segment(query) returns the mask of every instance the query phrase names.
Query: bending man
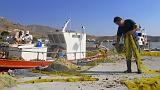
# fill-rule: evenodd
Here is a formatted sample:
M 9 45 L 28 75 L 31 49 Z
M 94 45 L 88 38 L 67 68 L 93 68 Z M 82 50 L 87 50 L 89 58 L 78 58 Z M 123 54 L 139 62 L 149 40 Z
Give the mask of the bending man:
M 116 47 L 120 46 L 119 45 L 120 39 L 123 35 L 124 39 L 125 49 L 126 55 L 125 53 L 126 57 L 127 65 L 127 71 L 126 69 L 125 73 L 130 73 L 132 72 L 131 68 L 131 64 L 132 54 L 134 55 L 136 62 L 137 66 L 137 70 L 139 74 L 142 73 L 141 63 L 139 50 L 138 46 L 139 47 L 137 43 L 137 39 L 136 34 L 135 34 L 138 27 L 134 21 L 130 19 L 124 20 L 120 17 L 115 17 L 114 19 L 114 23 L 118 25 L 119 27 L 118 26 L 117 37 L 117 42 Z

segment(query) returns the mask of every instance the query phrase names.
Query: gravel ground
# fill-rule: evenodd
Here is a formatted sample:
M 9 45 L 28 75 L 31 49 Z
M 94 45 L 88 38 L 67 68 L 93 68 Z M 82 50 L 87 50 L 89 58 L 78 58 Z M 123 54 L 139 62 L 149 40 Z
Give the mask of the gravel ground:
M 103 63 L 85 72 L 85 74 L 90 75 L 91 75 L 94 77 L 99 78 L 99 81 L 89 82 L 52 82 L 44 83 L 26 84 L 20 84 L 15 87 L 10 88 L 6 88 L 3 90 L 91 90 L 89 89 L 94 90 L 129 90 L 123 85 L 121 85 L 119 81 L 122 80 L 131 80 L 135 78 L 136 77 L 149 77 L 153 76 L 160 75 L 160 74 L 147 74 L 149 75 L 141 74 L 137 74 L 136 72 L 137 70 L 135 62 L 132 62 L 132 69 L 133 73 L 127 74 L 122 72 L 125 70 L 126 70 L 126 63 L 124 60 L 120 60 L 115 63 Z M 151 69 L 158 70 L 160 70 L 160 57 L 143 57 L 143 63 L 148 67 Z M 34 79 L 38 77 L 39 75 L 36 74 L 35 76 L 31 74 L 29 77 L 25 76 L 22 76 L 24 77 L 17 80 L 22 81 Z M 43 78 L 51 78 L 48 76 L 42 75 Z M 59 76 L 58 78 L 60 78 Z

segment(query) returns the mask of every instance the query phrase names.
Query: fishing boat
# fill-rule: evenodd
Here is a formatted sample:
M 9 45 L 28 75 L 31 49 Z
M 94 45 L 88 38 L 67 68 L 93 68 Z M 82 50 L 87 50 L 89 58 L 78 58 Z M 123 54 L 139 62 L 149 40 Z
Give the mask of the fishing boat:
M 2 48 L 1 52 L 0 67 L 0 71 L 4 71 L 4 70 L 6 71 L 10 69 L 20 69 L 31 68 L 42 67 L 46 67 L 51 63 L 53 62 L 51 61 L 47 61 L 47 57 L 46 53 L 47 51 L 47 47 L 43 46 L 41 47 L 37 47 L 33 44 L 22 44 L 20 45 L 15 45 L 3 46 L 3 50 Z
M 141 28 L 137 31 L 138 35 L 138 43 L 141 49 L 141 50 L 148 51 L 149 51 L 149 44 L 147 36 L 145 29 L 141 29 Z
M 48 46 L 42 44 L 42 46 L 40 47 L 38 47 L 34 44 L 26 44 L 10 45 L 4 46 L 3 50 L 0 52 L 4 52 L 4 56 L 5 55 L 8 57 L 4 59 L 0 59 L 0 71 L 2 71 L 12 69 L 32 68 L 39 67 L 46 67 L 54 61 L 54 58 L 58 58 L 52 55 L 55 54 L 55 56 L 60 53 L 61 53 L 61 56 L 57 56 L 62 58 L 64 58 L 67 60 L 72 60 L 76 61 L 76 60 L 85 58 L 86 57 L 85 52 L 86 54 L 86 34 L 84 31 L 84 27 L 82 27 L 83 31 L 79 32 L 76 32 L 70 31 L 66 29 L 68 24 L 70 21 L 69 19 L 65 24 L 62 30 L 57 31 L 53 33 L 48 34 L 49 39 L 49 43 L 50 42 Z M 11 61 L 10 57 L 14 57 L 18 58 L 20 60 L 15 59 L 15 60 L 12 58 L 12 60 Z M 53 57 L 52 58 L 48 60 L 48 56 L 53 56 Z M 63 53 L 64 51 L 64 55 L 62 55 L 62 51 Z

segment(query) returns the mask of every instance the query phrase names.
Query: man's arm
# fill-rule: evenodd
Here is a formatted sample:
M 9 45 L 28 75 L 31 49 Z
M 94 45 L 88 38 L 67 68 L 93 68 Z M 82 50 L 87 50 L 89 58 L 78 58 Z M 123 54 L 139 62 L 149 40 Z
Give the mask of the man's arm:
M 115 44 L 115 48 L 117 48 L 118 49 L 121 36 L 117 36 L 119 35 L 116 36 L 117 40 Z
M 138 26 L 139 25 L 135 24 L 134 23 L 133 28 L 131 31 L 127 32 L 128 35 L 133 33 L 134 32 L 138 30 Z
M 116 38 L 116 40 L 117 38 L 116 43 L 119 44 L 121 36 L 123 35 L 122 30 L 119 26 L 118 28 Z
M 117 39 L 116 43 L 119 44 L 120 40 L 121 37 L 117 35 Z

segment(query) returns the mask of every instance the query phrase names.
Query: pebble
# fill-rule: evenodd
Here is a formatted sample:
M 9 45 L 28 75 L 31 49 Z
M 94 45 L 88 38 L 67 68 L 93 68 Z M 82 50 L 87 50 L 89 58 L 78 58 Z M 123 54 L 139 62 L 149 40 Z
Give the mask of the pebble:
M 107 77 L 106 80 L 109 80 Z

